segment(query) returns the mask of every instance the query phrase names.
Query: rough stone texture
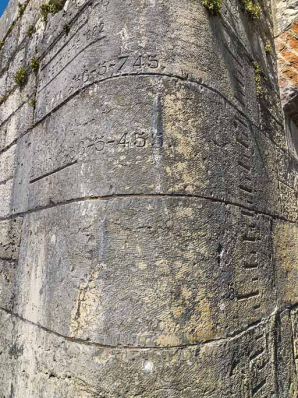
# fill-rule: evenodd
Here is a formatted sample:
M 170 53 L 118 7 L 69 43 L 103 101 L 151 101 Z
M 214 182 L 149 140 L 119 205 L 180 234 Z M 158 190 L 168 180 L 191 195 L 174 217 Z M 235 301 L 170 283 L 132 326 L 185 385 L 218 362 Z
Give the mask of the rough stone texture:
M 287 29 L 298 17 L 298 4 L 297 0 L 272 0 L 274 20 L 275 24 L 274 28 L 276 37 L 277 36 Z
M 0 398 L 105 398 L 128 397 L 161 398 L 297 398 L 297 379 L 298 299 L 295 287 L 297 279 L 297 160 L 283 124 L 274 52 L 269 55 L 265 50 L 268 39 L 273 46 L 270 5 L 264 0 L 260 20 L 254 22 L 244 13 L 238 0 L 224 1 L 221 17 L 211 17 L 199 0 L 67 0 L 62 11 L 41 22 L 39 11 L 42 0 L 29 0 L 21 17 L 17 12 L 17 2 L 12 1 L 0 23 L 0 35 L 4 42 L 0 58 Z M 14 74 L 22 65 L 29 71 L 28 82 L 21 89 L 15 86 Z M 258 98 L 254 61 L 262 68 L 261 94 Z M 30 72 L 29 64 L 33 56 L 39 57 L 40 68 L 37 74 Z M 26 33 L 32 25 L 36 30 L 30 38 Z
M 289 108 L 291 101 L 295 104 L 295 97 L 297 96 L 298 84 L 298 21 L 296 20 L 287 30 L 283 32 L 277 37 L 275 41 L 278 58 L 278 65 L 280 78 L 281 96 L 282 103 L 284 107 Z M 293 104 L 291 108 L 294 108 Z

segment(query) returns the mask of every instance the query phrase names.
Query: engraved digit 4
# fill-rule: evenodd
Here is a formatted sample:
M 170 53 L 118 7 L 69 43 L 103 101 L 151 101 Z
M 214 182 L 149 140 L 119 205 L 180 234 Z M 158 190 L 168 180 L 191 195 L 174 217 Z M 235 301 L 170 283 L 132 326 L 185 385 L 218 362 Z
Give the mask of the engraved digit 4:
M 117 145 L 123 145 L 125 147 L 130 144 L 127 141 L 127 137 L 128 133 L 124 133 L 118 142 Z
M 140 68 L 144 66 L 144 61 L 143 63 L 142 55 L 139 55 L 135 62 L 134 61 L 133 67 L 137 67 Z

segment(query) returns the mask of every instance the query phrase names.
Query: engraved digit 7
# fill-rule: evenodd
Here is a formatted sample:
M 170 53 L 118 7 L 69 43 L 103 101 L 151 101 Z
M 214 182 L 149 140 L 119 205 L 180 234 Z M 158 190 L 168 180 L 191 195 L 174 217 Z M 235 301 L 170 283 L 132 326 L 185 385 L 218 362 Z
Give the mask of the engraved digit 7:
M 122 60 L 122 62 L 119 68 L 118 67 L 118 71 L 119 71 L 123 68 L 127 61 L 129 57 L 130 56 L 119 56 L 118 59 L 121 60 Z

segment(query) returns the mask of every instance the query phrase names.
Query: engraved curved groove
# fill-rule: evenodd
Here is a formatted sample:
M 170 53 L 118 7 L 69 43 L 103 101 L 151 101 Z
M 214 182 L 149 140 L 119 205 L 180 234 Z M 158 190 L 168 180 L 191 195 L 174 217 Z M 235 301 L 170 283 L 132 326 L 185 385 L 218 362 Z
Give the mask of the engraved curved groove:
M 270 137 L 266 136 L 262 130 L 260 130 L 260 126 L 256 124 L 241 110 L 230 100 L 221 92 L 215 88 L 210 86 L 206 83 L 201 80 L 198 80 L 187 77 L 187 78 L 182 77 L 182 76 L 163 73 L 151 73 L 147 72 L 145 73 L 127 73 L 116 76 L 112 76 L 102 79 L 94 81 L 80 88 L 75 91 L 64 100 L 37 121 L 35 125 L 39 124 L 41 122 L 61 107 L 70 100 L 85 90 L 93 86 L 93 85 L 112 80 L 117 79 L 129 77 L 160 77 L 164 78 L 175 79 L 188 83 L 194 84 L 205 88 L 217 94 L 222 98 L 240 114 L 252 125 L 259 129 L 261 133 L 265 136 L 277 146 L 279 144 L 275 142 Z M 274 120 L 282 127 L 283 127 L 281 123 L 272 115 L 271 115 Z
M 231 334 L 226 337 L 222 338 L 206 340 L 201 342 L 194 343 L 181 345 L 157 346 L 149 346 L 145 347 L 136 345 L 115 345 L 101 344 L 90 340 L 86 340 L 78 338 L 67 336 L 45 327 L 42 325 L 25 318 L 19 314 L 2 307 L 0 307 L 0 311 L 1 311 L 25 323 L 29 324 L 42 330 L 48 333 L 64 339 L 69 342 L 95 347 L 107 350 L 136 350 L 140 351 L 157 350 L 169 350 L 177 348 L 186 349 L 190 347 L 202 346 L 212 344 L 218 344 L 233 340 L 239 338 L 245 334 L 249 331 L 254 329 L 263 323 L 268 322 L 271 318 L 276 317 L 278 314 L 275 309 L 271 314 L 253 323 L 242 329 Z M 282 311 L 279 314 L 280 314 L 284 311 Z
M 38 206 L 32 209 L 30 209 L 24 212 L 20 212 L 10 215 L 6 217 L 0 217 L 0 222 L 5 221 L 19 217 L 22 217 L 32 213 L 34 213 L 61 206 L 88 201 L 102 201 L 104 202 L 113 200 L 126 199 L 157 199 L 155 198 L 164 199 L 164 198 L 171 199 L 183 199 L 187 199 L 191 198 L 196 199 L 209 201 L 222 204 L 234 206 L 247 211 L 252 211 L 258 214 L 270 217 L 273 219 L 278 220 L 292 224 L 298 225 L 298 222 L 291 220 L 279 215 L 260 211 L 251 207 L 247 207 L 241 204 L 235 202 L 227 201 L 210 197 L 190 194 L 122 194 L 114 194 L 116 195 L 98 196 L 90 196 L 72 199 L 65 201 L 53 203 L 45 206 Z

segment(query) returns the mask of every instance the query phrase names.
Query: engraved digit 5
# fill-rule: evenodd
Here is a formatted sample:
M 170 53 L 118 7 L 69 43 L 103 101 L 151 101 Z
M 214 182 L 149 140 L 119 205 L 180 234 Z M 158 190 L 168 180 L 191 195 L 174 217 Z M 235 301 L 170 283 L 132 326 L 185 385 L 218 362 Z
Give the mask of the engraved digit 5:
M 99 64 L 99 68 L 98 73 L 100 75 L 105 75 L 103 74 L 107 73 L 107 69 L 108 69 L 106 65 L 105 64 L 106 62 L 101 63 L 103 64 Z
M 146 140 L 145 133 L 143 132 L 139 133 L 136 133 L 135 136 L 135 146 L 138 147 L 142 148 L 146 146 L 147 138 Z
M 154 69 L 158 68 L 159 66 L 159 62 L 156 55 L 149 55 L 148 58 L 148 67 Z
M 102 140 L 103 136 L 101 137 L 100 138 L 96 140 L 95 145 L 95 147 L 96 151 L 100 152 L 104 150 L 105 146 L 105 142 Z

